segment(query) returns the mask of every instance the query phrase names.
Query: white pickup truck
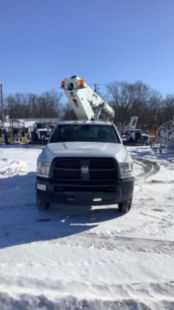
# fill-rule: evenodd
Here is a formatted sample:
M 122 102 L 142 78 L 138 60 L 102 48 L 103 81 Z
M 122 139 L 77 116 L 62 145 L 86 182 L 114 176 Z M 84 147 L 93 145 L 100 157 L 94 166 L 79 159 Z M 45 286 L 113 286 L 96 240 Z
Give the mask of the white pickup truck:
M 36 191 L 37 199 L 37 205 L 39 209 L 45 209 L 49 208 L 51 203 L 71 202 L 78 202 L 94 204 L 117 204 L 120 212 L 127 212 L 131 209 L 134 183 L 134 179 L 132 175 L 132 160 L 126 148 L 123 144 L 116 127 L 112 122 L 104 121 L 81 120 L 79 121 L 65 121 L 58 123 L 53 132 L 46 147 L 42 151 L 38 159 L 37 166 Z

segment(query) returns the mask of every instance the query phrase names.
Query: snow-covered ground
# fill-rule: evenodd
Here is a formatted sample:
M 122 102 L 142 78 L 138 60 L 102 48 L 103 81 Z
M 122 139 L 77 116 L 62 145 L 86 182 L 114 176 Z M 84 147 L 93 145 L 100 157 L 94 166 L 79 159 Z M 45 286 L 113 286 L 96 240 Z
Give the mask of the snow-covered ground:
M 135 188 L 132 210 L 127 214 L 122 216 L 114 206 L 93 207 L 90 211 L 84 205 L 76 206 L 53 206 L 50 210 L 43 212 L 37 210 L 35 202 L 35 192 L 34 187 L 35 181 L 36 159 L 41 150 L 39 148 L 20 146 L 0 146 L 0 310 L 18 309 L 22 310 L 51 309 L 117 309 L 121 310 L 150 309 L 174 309 L 174 154 L 154 154 L 149 147 L 130 147 L 129 149 L 134 159 Z

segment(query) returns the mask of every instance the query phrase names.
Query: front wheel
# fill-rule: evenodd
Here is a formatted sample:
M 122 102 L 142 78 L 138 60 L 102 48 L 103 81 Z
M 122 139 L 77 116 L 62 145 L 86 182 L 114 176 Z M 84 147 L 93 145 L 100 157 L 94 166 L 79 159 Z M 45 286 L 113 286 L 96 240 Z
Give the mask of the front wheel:
M 126 213 L 130 211 L 132 204 L 132 198 L 124 202 L 119 203 L 118 206 L 118 210 L 123 213 Z
M 37 197 L 36 201 L 38 209 L 42 211 L 44 211 L 50 208 L 50 204 L 49 203 L 42 200 L 38 197 Z

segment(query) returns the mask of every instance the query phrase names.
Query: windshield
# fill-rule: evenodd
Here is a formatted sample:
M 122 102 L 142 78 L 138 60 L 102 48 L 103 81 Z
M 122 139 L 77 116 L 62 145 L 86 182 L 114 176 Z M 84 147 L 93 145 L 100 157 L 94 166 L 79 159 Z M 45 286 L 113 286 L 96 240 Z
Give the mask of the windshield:
M 88 124 L 61 124 L 63 125 L 58 125 L 52 136 L 50 140 L 50 143 L 61 142 L 69 142 L 74 141 L 78 142 L 80 141 L 99 142 L 116 143 L 120 143 L 120 142 L 119 138 L 115 129 L 112 125 L 108 125 Z

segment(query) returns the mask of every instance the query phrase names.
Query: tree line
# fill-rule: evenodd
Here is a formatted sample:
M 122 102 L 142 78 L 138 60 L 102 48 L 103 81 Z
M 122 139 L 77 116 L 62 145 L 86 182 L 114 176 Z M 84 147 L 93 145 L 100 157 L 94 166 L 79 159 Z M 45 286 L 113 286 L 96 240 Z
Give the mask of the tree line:
M 138 116 L 138 127 L 145 129 L 155 129 L 164 122 L 173 119 L 174 111 L 174 94 L 163 96 L 159 92 L 152 89 L 151 87 L 140 81 L 134 83 L 122 82 L 116 81 L 106 86 L 105 94 L 99 94 L 112 106 L 115 111 L 115 117 L 114 122 L 117 124 L 122 124 L 126 125 L 132 116 Z M 61 119 L 77 119 L 69 104 L 63 104 L 62 99 L 62 95 L 54 91 L 48 91 L 40 95 L 34 94 L 16 94 L 7 96 L 4 101 L 4 114 L 9 116 L 10 119 L 25 118 L 49 118 L 54 117 Z
M 25 118 L 42 118 L 46 117 L 49 118 L 56 117 L 62 113 L 61 95 L 54 91 L 48 91 L 40 95 L 29 93 L 31 94 L 24 94 L 18 93 L 14 95 L 10 95 L 4 99 L 5 105 L 4 110 L 4 114 L 9 116 L 10 119 Z

